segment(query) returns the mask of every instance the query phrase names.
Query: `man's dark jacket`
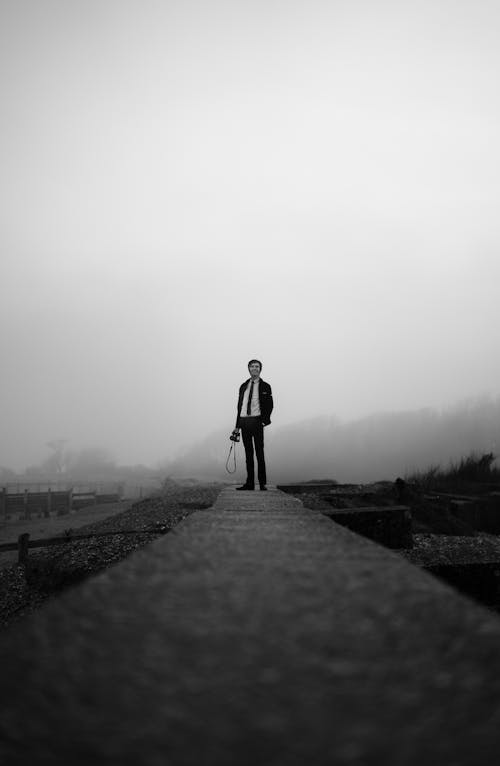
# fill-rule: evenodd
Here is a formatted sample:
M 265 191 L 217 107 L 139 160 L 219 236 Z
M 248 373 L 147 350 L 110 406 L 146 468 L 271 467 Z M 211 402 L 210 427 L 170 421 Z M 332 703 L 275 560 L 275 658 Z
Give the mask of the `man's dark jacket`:
M 259 381 L 259 401 L 263 426 L 268 426 L 271 422 L 270 416 L 273 409 L 273 402 L 271 386 L 266 382 L 260 378 Z M 241 427 L 243 418 L 240 417 L 240 412 L 245 390 L 251 378 L 250 378 L 240 385 L 238 398 L 236 428 Z

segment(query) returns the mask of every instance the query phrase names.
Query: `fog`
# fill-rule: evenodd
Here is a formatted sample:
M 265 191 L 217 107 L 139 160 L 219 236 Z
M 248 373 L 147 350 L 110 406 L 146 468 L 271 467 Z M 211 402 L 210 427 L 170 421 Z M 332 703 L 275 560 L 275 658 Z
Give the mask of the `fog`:
M 398 476 L 409 478 L 437 466 L 447 470 L 451 463 L 459 463 L 461 458 L 474 454 L 478 456 L 490 453 L 497 455 L 500 444 L 500 398 L 480 397 L 459 403 L 440 411 L 431 408 L 409 411 L 377 413 L 351 421 L 342 421 L 337 418 L 319 417 L 282 427 L 270 432 L 267 438 L 267 459 L 274 483 L 282 483 L 329 479 L 342 483 L 361 483 L 373 481 L 395 481 Z M 240 444 L 236 444 L 236 460 L 234 453 L 229 451 L 222 432 L 214 432 L 164 467 L 164 472 L 172 479 L 198 478 L 211 480 L 244 481 L 246 475 L 244 449 Z
M 266 433 L 271 481 L 287 472 L 292 460 L 284 445 L 305 444 L 305 422 L 329 430 L 332 423 L 369 423 L 373 413 L 388 413 L 382 432 L 400 429 L 399 443 L 405 446 L 405 413 L 426 410 L 440 413 L 470 397 L 499 395 L 500 160 L 499 131 L 500 10 L 496 2 L 422 0 L 418 3 L 353 0 L 264 1 L 2 0 L 0 7 L 0 81 L 2 112 L 0 195 L 1 465 L 18 472 L 51 456 L 50 441 L 63 438 L 69 451 L 100 450 L 117 464 L 168 466 L 205 440 L 222 453 L 235 418 L 237 389 L 253 356 L 263 361 L 262 377 L 272 385 L 276 408 Z M 445 442 L 450 452 L 491 443 L 493 435 Z M 353 455 L 337 477 L 346 481 L 356 473 Z M 350 453 L 337 428 L 329 442 L 344 446 L 345 461 Z

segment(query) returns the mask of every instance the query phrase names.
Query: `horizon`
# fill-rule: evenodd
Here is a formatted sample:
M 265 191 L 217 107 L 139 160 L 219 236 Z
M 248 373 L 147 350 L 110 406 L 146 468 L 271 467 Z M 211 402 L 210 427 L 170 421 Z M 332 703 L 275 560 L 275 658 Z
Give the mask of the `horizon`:
M 430 416 L 442 422 L 464 419 L 465 415 L 471 432 L 470 443 L 465 443 L 457 452 L 456 445 L 450 444 L 447 454 L 442 453 L 440 463 L 458 460 L 470 454 L 493 452 L 496 462 L 500 457 L 497 447 L 500 443 L 500 426 L 498 422 L 487 429 L 494 440 L 483 443 L 479 449 L 474 446 L 474 441 L 484 428 L 484 416 L 481 421 L 477 416 L 486 409 L 489 413 L 500 409 L 500 396 L 483 395 L 458 401 L 440 409 L 426 406 L 413 409 L 376 411 L 350 419 L 341 419 L 336 414 L 315 416 L 277 425 L 266 439 L 271 455 L 278 459 L 282 471 L 283 458 L 276 451 L 276 444 L 286 452 L 288 442 L 283 440 L 288 430 L 300 434 L 303 427 L 302 438 L 304 444 L 311 434 L 321 434 L 335 429 L 348 434 L 350 429 L 372 422 L 378 427 L 386 425 L 393 419 L 410 418 L 411 427 L 416 416 Z M 76 473 L 82 473 L 77 461 L 93 459 L 108 476 L 115 471 L 136 471 L 143 468 L 146 472 L 162 472 L 178 464 L 183 464 L 184 459 L 209 444 L 216 448 L 221 455 L 228 449 L 229 430 L 219 427 L 201 436 L 178 450 L 177 454 L 168 459 L 160 458 L 152 463 L 139 462 L 132 464 L 120 463 L 112 453 L 101 445 L 71 445 L 66 442 L 61 447 L 61 454 L 64 458 L 66 468 L 59 471 L 53 471 L 53 476 L 62 479 L 74 472 L 76 463 Z M 13 470 L 18 477 L 34 475 L 34 468 L 41 467 L 51 454 L 49 445 L 45 445 L 47 449 L 39 462 L 17 468 L 0 464 L 0 470 Z M 431 465 L 433 461 L 431 457 L 426 462 L 421 460 L 418 468 L 422 469 Z M 196 475 L 196 465 L 192 470 L 186 466 L 185 476 Z M 394 436 L 389 429 L 386 433 L 386 438 L 389 442 Z M 470 421 L 470 412 L 475 418 Z M 39 475 L 44 476 L 43 470 Z

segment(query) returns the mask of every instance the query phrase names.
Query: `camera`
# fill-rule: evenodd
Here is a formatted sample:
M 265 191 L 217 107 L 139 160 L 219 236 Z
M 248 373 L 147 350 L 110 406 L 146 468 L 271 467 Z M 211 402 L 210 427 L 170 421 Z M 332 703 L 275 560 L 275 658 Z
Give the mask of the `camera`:
M 229 437 L 231 441 L 235 442 L 239 442 L 240 440 L 240 433 L 238 429 L 234 429 Z

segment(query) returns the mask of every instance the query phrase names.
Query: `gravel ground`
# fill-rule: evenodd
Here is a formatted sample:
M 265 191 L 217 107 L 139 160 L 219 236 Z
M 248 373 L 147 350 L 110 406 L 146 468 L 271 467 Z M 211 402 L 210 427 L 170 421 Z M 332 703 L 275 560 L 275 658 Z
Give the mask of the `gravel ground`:
M 399 552 L 412 563 L 418 566 L 456 565 L 500 562 L 500 537 L 482 532 L 472 537 L 430 534 L 413 534 L 413 549 L 400 550 Z
M 142 547 L 161 535 L 165 534 L 192 512 L 210 507 L 223 487 L 223 484 L 198 484 L 184 487 L 171 480 L 159 494 L 138 502 L 114 516 L 92 524 L 85 525 L 74 531 L 77 535 L 136 530 L 135 534 L 122 534 L 70 542 L 48 548 L 30 550 L 28 563 L 25 567 L 15 564 L 0 569 L 0 627 L 4 628 L 34 611 L 48 599 L 54 597 L 65 588 L 77 583 L 123 559 L 135 550 Z

